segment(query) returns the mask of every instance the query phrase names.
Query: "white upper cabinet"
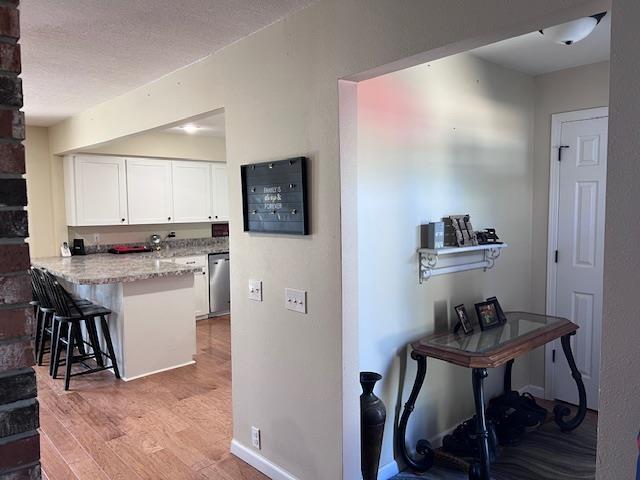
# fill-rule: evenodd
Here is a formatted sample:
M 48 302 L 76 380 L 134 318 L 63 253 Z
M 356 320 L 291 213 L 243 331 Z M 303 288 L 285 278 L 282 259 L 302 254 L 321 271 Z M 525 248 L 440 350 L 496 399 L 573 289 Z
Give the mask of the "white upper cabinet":
M 76 155 L 74 161 L 74 170 L 73 174 L 75 193 L 75 212 L 77 225 L 115 225 L 128 223 L 127 212 L 127 199 L 125 163 L 124 159 L 120 157 L 86 155 Z
M 161 224 L 173 221 L 172 188 L 172 162 L 167 160 L 140 158 L 126 158 L 127 180 L 128 219 L 130 224 Z
M 104 155 L 75 154 L 63 158 L 67 226 L 186 223 L 229 221 L 227 172 L 225 163 L 217 162 L 170 160 L 152 158 L 108 156 Z
M 187 161 L 172 161 L 173 195 L 173 205 L 174 221 L 183 223 L 196 222 L 207 222 L 212 221 L 212 196 L 210 166 L 209 162 Z
M 211 166 L 213 192 L 212 199 L 213 204 L 212 207 L 214 221 L 228 221 L 229 217 L 228 184 L 227 165 L 223 163 L 212 163 Z

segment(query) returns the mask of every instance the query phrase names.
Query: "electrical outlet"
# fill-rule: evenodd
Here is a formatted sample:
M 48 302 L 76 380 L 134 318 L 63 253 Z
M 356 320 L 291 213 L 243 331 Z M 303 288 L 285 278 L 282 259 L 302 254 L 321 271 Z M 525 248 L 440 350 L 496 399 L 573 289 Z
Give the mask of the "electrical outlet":
M 98 233 L 94 233 L 94 238 L 93 238 L 95 246 L 100 244 L 100 234 Z
M 261 447 L 261 438 L 260 429 L 252 425 L 251 430 L 251 434 L 252 446 L 260 451 Z
M 249 287 L 249 293 L 248 298 L 255 301 L 262 302 L 263 298 L 262 297 L 262 280 L 254 280 L 250 279 L 248 287 Z
M 292 289 L 287 287 L 285 290 L 285 305 L 288 310 L 290 310 L 305 314 L 307 313 L 307 292 L 303 290 Z

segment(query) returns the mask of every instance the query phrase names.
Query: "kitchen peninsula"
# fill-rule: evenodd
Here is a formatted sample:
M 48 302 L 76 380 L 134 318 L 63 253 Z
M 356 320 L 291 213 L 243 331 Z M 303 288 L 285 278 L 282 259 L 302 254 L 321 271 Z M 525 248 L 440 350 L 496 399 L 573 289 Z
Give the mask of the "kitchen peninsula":
M 194 275 L 203 272 L 201 267 L 173 262 L 171 257 L 199 253 L 213 253 L 222 249 L 209 246 L 199 249 L 168 249 L 160 252 L 120 255 L 102 253 L 83 256 L 39 258 L 32 261 L 33 266 L 46 269 L 59 279 L 68 291 L 113 310 L 108 323 L 122 377 L 126 381 L 194 363 L 196 349 Z

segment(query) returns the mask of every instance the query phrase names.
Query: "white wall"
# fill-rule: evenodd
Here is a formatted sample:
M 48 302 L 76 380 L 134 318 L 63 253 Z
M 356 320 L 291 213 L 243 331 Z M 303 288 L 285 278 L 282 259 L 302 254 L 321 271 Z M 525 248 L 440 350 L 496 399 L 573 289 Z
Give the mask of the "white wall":
M 453 326 L 455 305 L 463 302 L 474 319 L 474 304 L 496 294 L 506 310 L 530 310 L 531 270 L 531 165 L 534 87 L 532 78 L 463 53 L 358 84 L 358 226 L 360 370 L 375 370 L 384 376 L 377 390 L 387 407 L 388 414 L 381 465 L 393 462 L 395 412 L 406 402 L 415 378 L 415 362 L 408 357 L 407 344 L 429 334 Z M 420 246 L 418 225 L 457 213 L 470 213 L 474 228 L 494 227 L 509 245 L 490 272 L 464 272 L 433 278 L 419 285 L 416 249 Z M 420 436 L 434 436 L 474 414 L 470 370 L 428 359 L 427 378 L 410 425 L 411 449 Z M 514 365 L 514 388 L 528 384 L 529 366 L 526 356 Z M 501 393 L 503 369 L 491 371 L 489 395 Z
M 357 371 L 343 369 L 343 357 L 358 349 L 353 341 L 343 345 L 341 297 L 340 164 L 337 80 L 374 69 L 410 58 L 409 64 L 422 63 L 426 51 L 431 60 L 597 11 L 607 5 L 607 1 L 503 0 L 439 2 L 379 0 L 321 0 L 296 14 L 226 48 L 197 63 L 77 115 L 52 129 L 52 152 L 58 154 L 87 147 L 225 107 L 227 152 L 230 168 L 231 250 L 236 259 L 231 271 L 233 304 L 232 325 L 234 438 L 243 445 L 250 446 L 250 425 L 262 427 L 263 447 L 260 454 L 304 480 L 342 478 L 342 424 L 359 422 L 350 411 L 343 419 L 342 377 L 357 385 Z M 243 234 L 239 171 L 240 164 L 302 154 L 311 156 L 310 190 L 312 234 L 307 239 Z M 309 314 L 304 317 L 283 309 L 282 292 L 287 285 L 309 290 Z M 264 282 L 265 301 L 257 304 L 245 298 L 247 279 L 260 277 Z M 625 58 L 635 56 L 636 48 L 620 46 L 620 53 Z M 345 447 L 345 453 L 354 456 L 355 436 Z M 343 477 L 350 480 L 359 476 L 354 466 Z M 635 21 L 630 17 L 626 28 L 635 28 Z M 350 401 L 357 404 L 356 394 Z
M 607 106 L 609 102 L 609 62 L 602 62 L 541 75 L 535 77 L 535 112 L 533 182 L 533 197 L 532 262 L 535 267 L 532 271 L 532 307 L 535 312 L 544 313 L 546 309 L 546 272 L 548 232 L 550 146 L 551 114 L 597 107 Z M 532 354 L 531 384 L 545 388 L 545 375 L 544 348 L 540 348 Z
M 640 427 L 640 330 L 638 326 L 638 273 L 640 269 L 640 250 L 637 245 L 640 234 L 640 170 L 639 166 L 640 138 L 638 131 L 640 124 L 640 99 L 637 80 L 640 74 L 640 58 L 637 54 L 640 44 L 640 29 L 636 26 L 640 15 L 640 3 L 636 0 L 615 0 L 612 19 L 612 48 L 610 81 L 609 138 L 607 180 L 604 287 L 603 340 L 602 344 L 600 409 L 598 427 L 598 480 L 634 479 L 638 447 L 635 439 Z

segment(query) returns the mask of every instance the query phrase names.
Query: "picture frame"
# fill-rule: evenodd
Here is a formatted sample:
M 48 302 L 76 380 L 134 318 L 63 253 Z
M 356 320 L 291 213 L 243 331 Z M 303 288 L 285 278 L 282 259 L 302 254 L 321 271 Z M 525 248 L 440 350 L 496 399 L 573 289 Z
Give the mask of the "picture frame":
M 496 296 L 494 296 L 486 299 L 486 301 L 495 301 L 498 315 L 502 323 L 506 323 L 507 319 L 507 318 Z
M 498 313 L 498 306 L 496 300 L 491 300 L 483 302 L 477 303 L 476 302 L 475 307 L 480 327 L 482 331 L 497 327 L 503 324 Z
M 454 330 L 454 333 L 457 333 L 461 327 L 465 334 L 466 335 L 470 335 L 474 330 L 464 304 L 461 304 L 454 307 L 458 320 L 458 322 Z

